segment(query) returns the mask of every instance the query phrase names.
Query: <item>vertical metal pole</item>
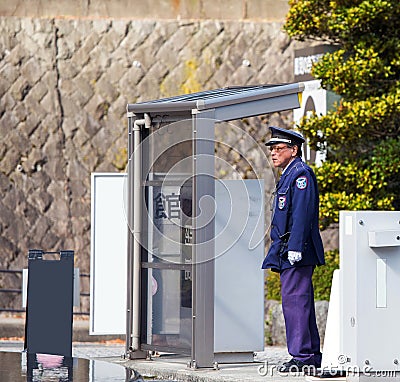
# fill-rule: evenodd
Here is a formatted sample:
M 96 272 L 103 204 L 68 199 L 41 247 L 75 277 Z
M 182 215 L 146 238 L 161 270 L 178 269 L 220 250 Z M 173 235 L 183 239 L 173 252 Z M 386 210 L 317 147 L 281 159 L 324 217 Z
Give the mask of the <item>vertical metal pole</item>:
M 132 351 L 136 351 L 139 350 L 140 342 L 140 274 L 141 252 L 141 231 L 142 209 L 142 179 L 141 140 L 141 125 L 145 123 L 141 121 L 135 121 L 133 129 L 133 140 L 134 144 L 133 161 L 134 170 L 133 183 L 134 188 L 133 197 L 133 204 L 134 208 L 133 215 L 133 290 L 132 303 L 133 307 L 132 322 Z
M 128 114 L 128 167 L 127 180 L 128 184 L 127 197 L 127 220 L 128 225 L 127 256 L 127 293 L 126 328 L 126 335 L 125 354 L 128 355 L 132 348 L 132 279 L 133 275 L 132 258 L 132 246 L 133 238 L 132 234 L 133 220 L 133 208 L 132 203 L 133 183 L 133 168 L 132 159 L 133 135 L 132 133 L 133 117 Z
M 195 211 L 193 229 L 194 238 L 193 255 L 193 272 L 192 307 L 193 311 L 192 328 L 192 341 L 191 362 L 193 367 L 212 367 L 214 363 L 214 273 L 215 261 L 214 228 L 215 224 L 214 217 L 215 213 L 213 203 L 209 203 L 200 210 L 200 201 L 203 197 L 215 200 L 215 183 L 214 179 L 215 173 L 214 152 L 215 148 L 214 129 L 214 109 L 193 115 L 194 180 L 193 189 L 193 211 Z
M 128 293 L 129 299 L 127 303 L 127 325 L 131 325 L 127 330 L 127 352 L 130 358 L 135 358 L 143 356 L 140 350 L 140 311 L 141 249 L 142 213 L 142 161 L 141 138 L 141 126 L 145 125 L 149 129 L 151 125 L 151 119 L 146 113 L 144 119 L 136 119 L 133 124 L 130 123 L 131 141 L 132 143 L 129 160 L 129 169 L 128 180 L 129 184 L 128 201 L 128 210 L 129 227 L 133 231 L 128 238 Z

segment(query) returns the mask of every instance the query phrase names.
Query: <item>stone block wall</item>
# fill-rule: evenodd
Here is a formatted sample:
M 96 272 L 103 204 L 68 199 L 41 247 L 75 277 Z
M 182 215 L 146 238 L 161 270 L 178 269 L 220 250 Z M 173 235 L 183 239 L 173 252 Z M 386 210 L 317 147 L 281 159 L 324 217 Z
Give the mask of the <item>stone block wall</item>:
M 0 2 L 0 16 L 35 17 L 56 17 L 61 15 L 71 17 L 90 17 L 94 18 L 103 17 L 117 18 L 170 20 L 177 19 L 190 19 L 203 20 L 207 19 L 230 20 L 248 20 L 283 21 L 289 7 L 288 0 L 221 0 L 217 1 L 209 0 L 84 0 L 14 0 L 8 2 L 4 1 Z
M 27 266 L 27 251 L 31 248 L 41 248 L 47 250 L 74 249 L 76 266 L 83 272 L 89 272 L 90 243 L 90 173 L 96 171 L 112 172 L 124 171 L 126 160 L 126 104 L 184 93 L 235 85 L 292 82 L 294 48 L 298 47 L 281 31 L 282 23 L 235 21 L 171 21 L 108 19 L 78 19 L 1 17 L 0 22 L 0 212 L 0 268 L 20 269 Z M 238 123 L 259 142 L 266 137 L 268 124 L 289 125 L 292 113 L 281 113 L 252 119 Z M 225 153 L 243 176 L 250 177 L 240 157 L 228 149 Z M 14 276 L 0 273 L 0 286 L 20 288 L 20 280 Z M 230 135 L 228 143 L 233 147 L 242 145 L 242 136 Z M 21 302 L 11 296 L 3 297 L 6 306 L 18 306 Z M 88 297 L 82 298 L 82 309 L 88 311 Z M 249 151 L 253 161 L 257 164 L 257 151 Z M 223 132 L 217 132 L 217 139 L 226 139 Z M 89 279 L 85 279 L 82 288 L 87 291 Z

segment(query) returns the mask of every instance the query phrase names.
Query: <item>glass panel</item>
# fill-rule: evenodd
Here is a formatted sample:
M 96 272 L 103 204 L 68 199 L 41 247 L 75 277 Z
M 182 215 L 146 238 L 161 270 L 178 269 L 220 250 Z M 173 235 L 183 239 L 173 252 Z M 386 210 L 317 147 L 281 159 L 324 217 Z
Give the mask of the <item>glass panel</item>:
M 192 339 L 192 297 L 191 262 L 192 256 L 191 233 L 193 166 L 192 121 L 186 120 L 159 127 L 153 127 L 143 146 L 148 154 L 149 161 L 144 168 L 145 190 L 145 207 L 143 211 L 143 228 L 142 285 L 147 291 L 147 298 L 141 301 L 147 312 L 147 318 L 142 316 L 142 343 L 147 345 L 150 349 L 159 349 L 164 351 L 179 349 L 190 351 Z
M 181 239 L 183 227 L 190 223 L 192 192 L 193 153 L 191 120 L 174 123 L 153 129 L 148 139 L 148 150 L 150 158 L 145 176 L 146 182 L 146 213 L 143 218 L 147 221 L 142 227 L 147 227 L 147 238 L 145 246 L 149 254 L 148 261 L 153 261 L 155 257 L 160 260 L 175 263 L 181 263 Z
M 142 271 L 147 272 L 148 280 L 147 332 L 144 341 L 147 345 L 152 345 L 156 348 L 167 349 L 171 348 L 190 349 L 191 345 L 192 318 L 192 287 L 191 272 L 187 270 L 155 269 L 149 268 Z

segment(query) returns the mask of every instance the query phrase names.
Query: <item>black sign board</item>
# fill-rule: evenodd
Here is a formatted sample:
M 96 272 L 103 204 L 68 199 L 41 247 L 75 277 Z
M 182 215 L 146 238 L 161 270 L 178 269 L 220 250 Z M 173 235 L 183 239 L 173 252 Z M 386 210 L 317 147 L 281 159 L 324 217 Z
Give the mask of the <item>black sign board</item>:
M 72 357 L 72 333 L 73 299 L 74 257 L 74 251 L 59 251 L 60 258 L 55 260 L 45 260 L 42 255 L 50 253 L 39 250 L 29 250 L 28 265 L 28 279 L 27 298 L 25 348 L 28 353 L 39 353 L 61 355 L 68 357 Z

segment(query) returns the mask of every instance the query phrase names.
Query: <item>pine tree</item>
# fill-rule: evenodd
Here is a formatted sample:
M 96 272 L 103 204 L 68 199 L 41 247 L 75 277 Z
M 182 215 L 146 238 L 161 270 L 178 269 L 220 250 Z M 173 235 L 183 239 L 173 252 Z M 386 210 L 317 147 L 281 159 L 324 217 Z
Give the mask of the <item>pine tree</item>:
M 326 150 L 327 154 L 325 162 L 315 170 L 318 179 L 321 197 L 321 229 L 338 221 L 338 210 L 387 210 L 400 209 L 400 31 L 400 1 L 393 0 L 289 0 L 290 8 L 284 28 L 290 36 L 301 41 L 314 40 L 328 42 L 339 47 L 335 52 L 326 54 L 313 68 L 313 76 L 321 80 L 322 88 L 330 90 L 341 96 L 340 102 L 325 116 L 314 115 L 302 121 L 299 127 L 308 138 L 311 147 L 318 150 Z

